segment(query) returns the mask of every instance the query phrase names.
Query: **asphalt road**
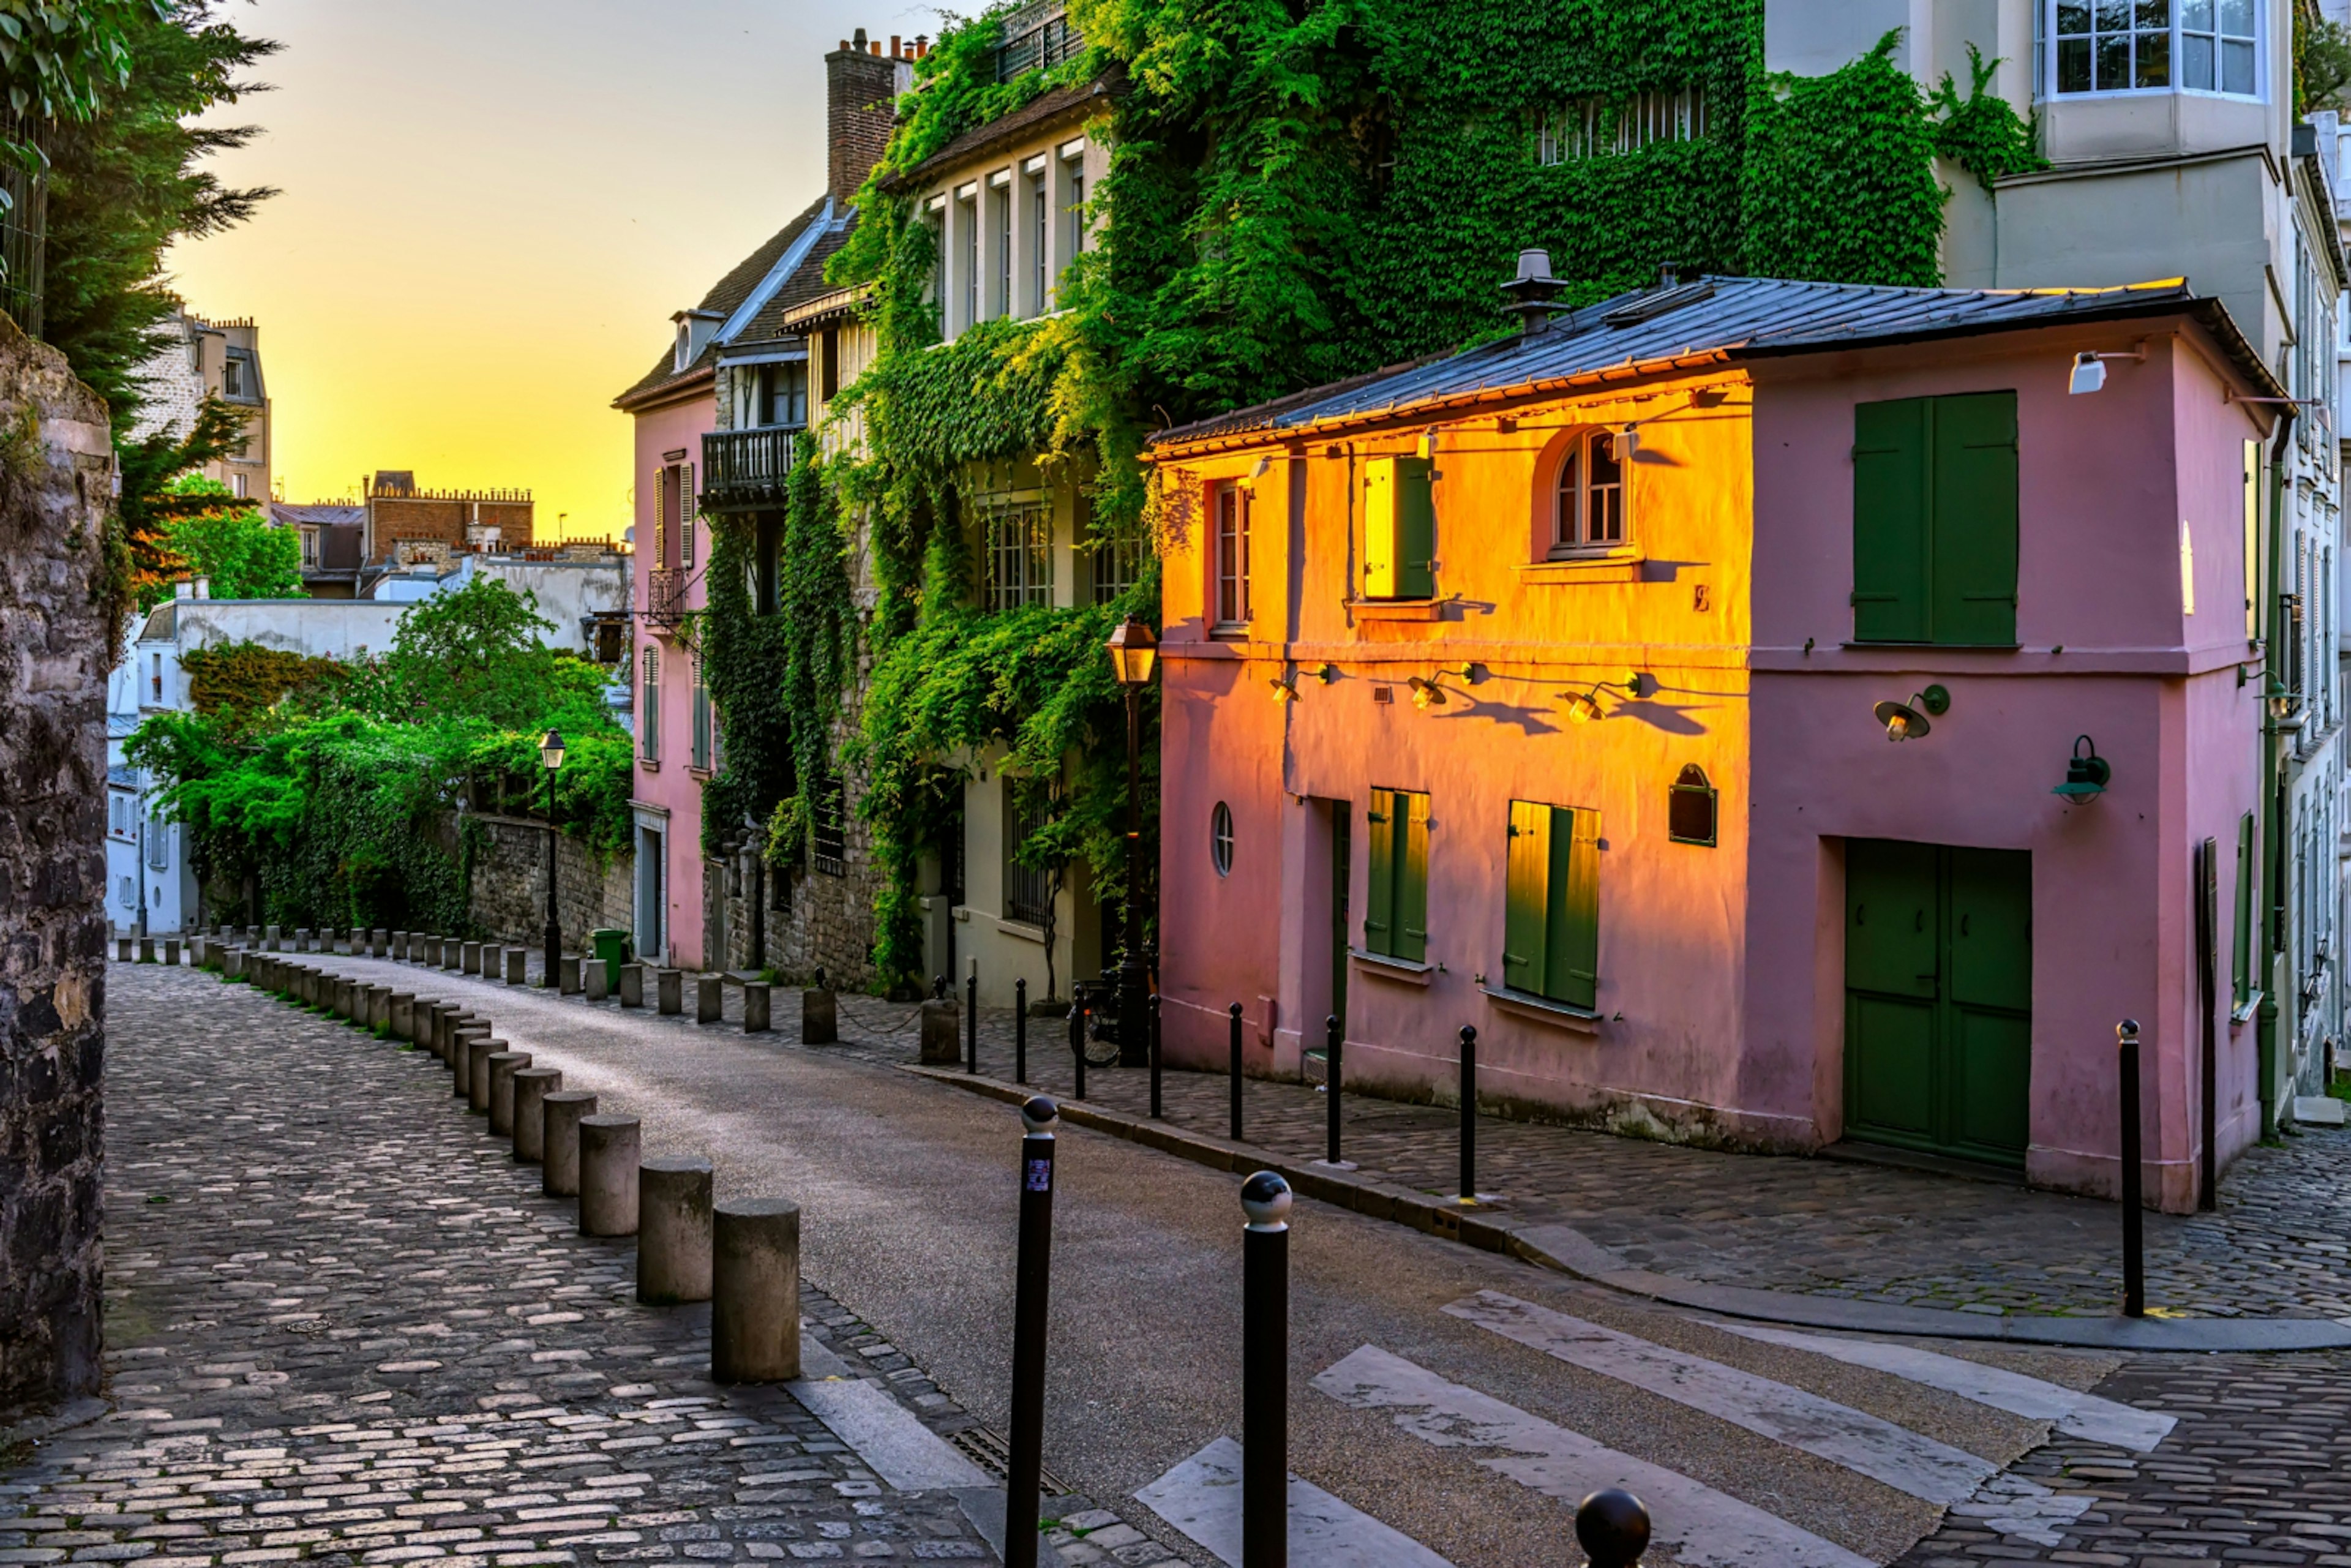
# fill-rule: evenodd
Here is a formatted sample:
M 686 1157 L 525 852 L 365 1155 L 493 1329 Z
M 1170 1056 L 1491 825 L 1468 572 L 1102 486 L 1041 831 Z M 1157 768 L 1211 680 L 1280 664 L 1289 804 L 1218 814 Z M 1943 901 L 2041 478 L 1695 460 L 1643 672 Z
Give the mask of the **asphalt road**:
M 1440 1309 L 1479 1290 L 1499 1291 L 1797 1385 L 2004 1466 L 2043 1439 L 2040 1424 L 1887 1375 L 1750 1340 L 1521 1264 L 1304 1200 L 1292 1215 L 1291 1469 L 1466 1568 L 1555 1560 L 1572 1533 L 1572 1507 L 1496 1473 L 1464 1451 L 1404 1434 L 1385 1412 L 1351 1408 L 1307 1385 L 1311 1375 L 1366 1344 L 1749 1501 L 1876 1561 L 1889 1561 L 1935 1527 L 1938 1508 L 1847 1468 L 1447 1317 Z M 1001 1431 L 1008 1388 L 1019 1119 L 1013 1109 L 875 1064 L 766 1038 L 384 962 L 330 958 L 334 969 L 472 1003 L 509 1043 L 600 1096 L 600 1110 L 642 1116 L 646 1153 L 705 1154 L 714 1160 L 719 1197 L 784 1196 L 802 1205 L 803 1272 L 909 1354 L 965 1406 Z M 1060 1135 L 1045 1464 L 1071 1488 L 1132 1515 L 1131 1493 L 1212 1440 L 1240 1434 L 1240 1216 L 1237 1177 L 1068 1127 Z M 2107 1355 L 1945 1347 L 2075 1387 L 2087 1387 L 2118 1364 Z

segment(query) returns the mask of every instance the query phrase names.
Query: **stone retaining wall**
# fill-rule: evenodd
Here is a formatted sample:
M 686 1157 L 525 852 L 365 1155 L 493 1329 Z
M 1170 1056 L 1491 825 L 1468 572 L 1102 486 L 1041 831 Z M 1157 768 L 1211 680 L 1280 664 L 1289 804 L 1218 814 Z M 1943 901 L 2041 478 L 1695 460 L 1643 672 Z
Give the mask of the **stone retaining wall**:
M 534 946 L 542 939 L 546 918 L 546 828 L 543 821 L 473 812 L 468 818 L 486 834 L 475 857 L 469 893 L 469 915 L 485 936 L 506 944 Z M 600 861 L 569 836 L 558 838 L 558 917 L 567 948 L 578 951 L 587 931 L 599 927 L 632 928 L 634 855 L 623 849 Z

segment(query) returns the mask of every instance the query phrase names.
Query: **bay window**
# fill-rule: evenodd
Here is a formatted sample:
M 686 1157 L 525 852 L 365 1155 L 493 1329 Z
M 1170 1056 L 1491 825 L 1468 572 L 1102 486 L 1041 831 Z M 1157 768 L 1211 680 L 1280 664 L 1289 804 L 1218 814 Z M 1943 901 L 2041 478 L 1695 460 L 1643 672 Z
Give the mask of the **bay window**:
M 2036 0 L 2036 57 L 2042 95 L 2066 96 L 2131 91 L 2183 90 L 2252 97 L 2261 94 L 2258 0 Z

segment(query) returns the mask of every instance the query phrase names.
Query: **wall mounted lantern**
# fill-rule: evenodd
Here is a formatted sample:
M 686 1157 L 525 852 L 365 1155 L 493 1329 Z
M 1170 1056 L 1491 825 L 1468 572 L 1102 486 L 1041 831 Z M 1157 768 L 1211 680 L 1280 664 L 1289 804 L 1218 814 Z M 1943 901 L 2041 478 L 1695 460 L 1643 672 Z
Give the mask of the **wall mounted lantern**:
M 2075 800 L 2094 799 L 2105 791 L 2111 780 L 2111 765 L 2096 753 L 2094 741 L 2087 734 L 2077 736 L 2068 765 L 2065 781 L 2052 789 L 2052 793 Z
M 1416 675 L 1409 678 L 1406 684 L 1413 693 L 1412 700 L 1416 707 L 1424 709 L 1445 705 L 1447 699 L 1443 690 L 1433 678 L 1426 678 Z
M 2143 341 L 2135 351 L 2126 353 L 2083 351 L 2074 355 L 2069 377 L 2069 396 L 2094 393 L 2102 390 L 2105 380 L 2105 363 L 2112 361 L 2146 361 L 2147 350 Z
M 1644 676 L 1640 671 L 1634 670 L 1614 678 L 1606 678 L 1594 682 L 1588 692 L 1572 693 L 1562 699 L 1562 706 L 1570 721 L 1576 724 L 1587 723 L 1604 716 L 1596 697 L 1601 689 L 1614 687 L 1622 689 L 1629 698 L 1637 699 L 1642 695 Z
M 1280 704 L 1294 703 L 1299 697 L 1294 676 L 1272 677 L 1269 682 L 1273 700 Z
M 1899 742 L 1926 736 L 1931 730 L 1928 715 L 1938 716 L 1949 710 L 1950 700 L 1947 689 L 1939 685 L 1929 685 L 1907 702 L 1884 701 L 1876 704 L 1873 711 L 1876 721 L 1885 727 L 1889 742 Z

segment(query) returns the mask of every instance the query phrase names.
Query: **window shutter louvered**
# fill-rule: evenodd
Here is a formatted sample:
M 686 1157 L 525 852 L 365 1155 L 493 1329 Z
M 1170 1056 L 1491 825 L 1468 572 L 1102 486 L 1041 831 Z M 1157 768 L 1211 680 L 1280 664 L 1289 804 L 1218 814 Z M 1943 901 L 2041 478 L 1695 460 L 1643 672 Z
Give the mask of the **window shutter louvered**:
M 1929 635 L 1937 643 L 2003 646 L 2014 643 L 2018 556 L 2018 480 L 2016 399 L 2012 391 L 1935 398 L 1927 405 L 1932 431 L 1932 484 L 1929 497 Z
M 1394 915 L 1397 935 L 1396 956 L 1415 962 L 1425 962 L 1426 951 L 1429 796 L 1421 793 L 1401 794 L 1403 835 Z
M 1394 953 L 1394 925 L 1396 842 L 1393 791 L 1374 789 L 1367 811 L 1369 866 L 1364 941 L 1365 951 L 1387 956 Z
M 1502 975 L 1505 987 L 1537 995 L 1546 994 L 1549 912 L 1552 892 L 1552 808 L 1538 803 L 1510 801 L 1506 857 L 1506 905 Z
M 1550 926 L 1548 959 L 1552 981 L 1548 995 L 1574 1006 L 1596 1009 L 1596 998 L 1600 813 L 1587 809 L 1562 809 L 1554 812 L 1552 827 L 1552 871 L 1554 885 L 1562 889 Z
M 1854 633 L 1856 641 L 1925 641 L 1928 636 L 1928 566 L 1927 401 L 1923 398 L 1856 405 L 1854 457 Z
M 679 467 L 683 547 L 680 565 L 690 569 L 696 563 L 696 522 L 698 512 L 695 465 L 690 463 Z
M 2250 811 L 2240 818 L 2237 845 L 2234 918 L 2232 936 L 2232 993 L 2235 1005 L 2241 1008 L 2250 1000 L 2252 990 L 2252 936 L 2255 902 L 2254 817 Z
M 1436 549 L 1431 462 L 1421 458 L 1395 459 L 1396 563 L 1397 598 L 1424 599 L 1435 596 L 1434 565 Z

